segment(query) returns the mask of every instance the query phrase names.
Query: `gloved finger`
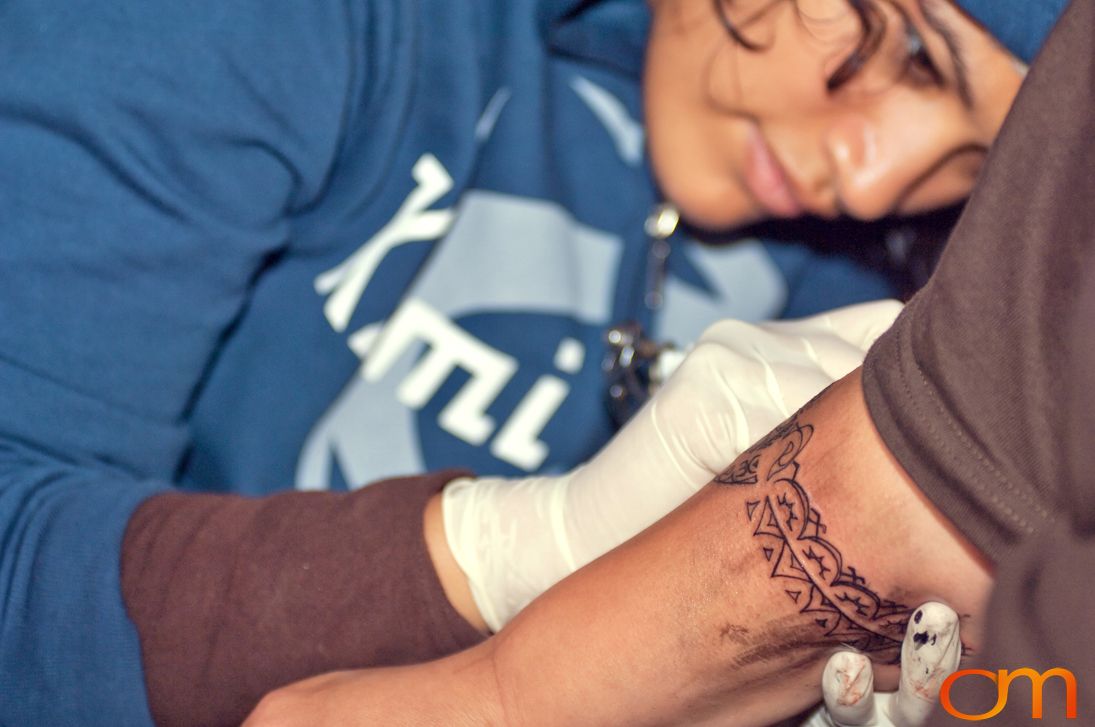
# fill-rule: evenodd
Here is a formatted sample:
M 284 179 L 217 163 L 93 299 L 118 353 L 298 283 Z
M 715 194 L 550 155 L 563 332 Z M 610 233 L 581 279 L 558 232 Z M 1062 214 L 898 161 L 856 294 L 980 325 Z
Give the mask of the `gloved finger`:
M 728 318 L 710 326 L 703 334 L 690 358 L 696 357 L 697 352 L 721 353 L 734 361 L 719 368 L 718 372 L 724 380 L 722 387 L 734 393 L 735 398 L 747 412 L 771 412 L 778 415 L 777 423 L 790 415 L 833 381 L 862 363 L 863 354 L 824 328 L 812 336 L 778 332 L 769 329 L 770 324 L 753 324 Z M 827 355 L 832 348 L 842 349 L 838 362 L 818 357 L 818 348 L 824 349 Z M 756 437 L 768 432 L 756 427 L 752 434 Z M 690 364 L 687 359 L 682 368 Z
M 800 336 L 807 354 L 832 378 L 839 378 L 861 364 L 867 351 L 877 338 L 890 327 L 902 307 L 900 303 L 890 300 L 851 306 L 800 320 L 778 321 L 762 324 L 774 333 L 786 336 Z
M 839 315 L 840 311 L 795 321 L 780 321 L 754 324 L 733 320 L 720 321 L 705 330 L 699 341 L 731 350 L 753 364 L 746 369 L 764 372 L 767 398 L 785 401 L 792 412 L 832 381 L 842 377 L 861 364 L 872 339 L 860 345 L 845 338 L 832 324 L 833 317 Z M 847 315 L 838 318 L 841 325 L 850 325 L 855 316 Z M 892 309 L 883 316 L 887 322 L 891 319 Z M 879 324 L 878 331 L 885 330 L 885 324 Z M 875 313 L 863 313 L 874 319 Z
M 774 330 L 801 335 L 800 331 L 814 332 L 824 326 L 839 338 L 864 351 L 884 332 L 889 328 L 903 308 L 903 304 L 895 300 L 882 300 L 848 306 L 804 319 L 775 322 L 771 324 Z
M 828 661 L 822 675 L 822 688 L 824 701 L 831 722 L 839 727 L 851 727 L 871 723 L 875 713 L 872 664 L 865 655 L 850 651 L 841 651 L 834 654 Z
M 961 645 L 958 616 L 950 607 L 931 601 L 918 608 L 910 619 L 902 649 L 900 688 L 888 705 L 889 717 L 897 727 L 917 727 L 925 722 L 937 699 L 942 682 L 958 668 L 961 655 Z

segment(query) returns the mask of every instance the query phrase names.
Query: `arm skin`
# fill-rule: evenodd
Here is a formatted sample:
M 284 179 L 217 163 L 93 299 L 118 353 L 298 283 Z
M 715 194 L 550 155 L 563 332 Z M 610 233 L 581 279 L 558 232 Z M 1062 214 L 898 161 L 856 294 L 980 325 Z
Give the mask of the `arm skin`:
M 272 693 L 260 705 L 247 725 L 348 724 L 632 725 L 679 724 L 759 725 L 792 715 L 816 701 L 824 662 L 840 643 L 856 645 L 882 664 L 896 661 L 910 606 L 932 599 L 946 601 L 963 615 L 962 634 L 967 648 L 977 650 L 991 577 L 979 555 L 924 498 L 886 449 L 869 419 L 857 371 L 836 384 L 743 455 L 684 505 L 632 540 L 561 582 L 534 602 L 494 638 L 460 654 L 420 666 L 325 675 Z M 881 667 L 878 685 L 893 685 L 897 669 Z

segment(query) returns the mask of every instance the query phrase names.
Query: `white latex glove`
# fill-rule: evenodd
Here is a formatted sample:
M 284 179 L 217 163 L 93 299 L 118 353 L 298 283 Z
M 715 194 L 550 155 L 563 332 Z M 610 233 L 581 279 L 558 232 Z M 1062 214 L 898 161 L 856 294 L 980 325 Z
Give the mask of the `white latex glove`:
M 869 659 L 865 655 L 851 651 L 840 651 L 830 658 L 823 673 L 822 686 L 825 704 L 802 727 L 918 727 L 926 721 L 936 702 L 943 681 L 958 668 L 961 656 L 961 647 L 958 616 L 953 610 L 942 604 L 931 602 L 918 608 L 910 620 L 902 646 L 900 682 L 898 692 L 874 694 L 873 689 L 873 673 Z
M 780 423 L 830 383 L 856 368 L 875 339 L 890 326 L 902 306 L 894 300 L 853 306 L 806 319 L 756 325 L 730 320 L 712 325 L 665 384 L 605 448 L 586 464 L 562 476 L 519 479 L 485 478 L 456 480 L 444 489 L 442 504 L 446 537 L 456 561 L 467 576 L 475 602 L 489 627 L 496 632 L 531 600 L 570 573 L 632 537 L 676 507 L 725 468 L 754 441 Z

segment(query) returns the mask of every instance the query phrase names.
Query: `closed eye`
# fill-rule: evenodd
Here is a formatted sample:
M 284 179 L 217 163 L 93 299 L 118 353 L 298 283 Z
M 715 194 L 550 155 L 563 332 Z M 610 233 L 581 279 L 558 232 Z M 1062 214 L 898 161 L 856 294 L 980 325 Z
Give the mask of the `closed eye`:
M 920 32 L 913 23 L 906 20 L 905 31 L 906 75 L 913 83 L 933 85 L 942 88 L 946 86 L 946 79 L 931 55 Z

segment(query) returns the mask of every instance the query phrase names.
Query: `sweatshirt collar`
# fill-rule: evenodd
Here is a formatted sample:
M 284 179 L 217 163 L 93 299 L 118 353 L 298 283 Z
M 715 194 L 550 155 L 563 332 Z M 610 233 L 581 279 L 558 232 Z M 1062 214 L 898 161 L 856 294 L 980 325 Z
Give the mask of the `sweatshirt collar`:
M 601 65 L 636 79 L 641 77 L 644 54 L 650 19 L 646 0 L 543 0 L 540 9 L 541 32 L 549 49 L 555 54 Z

